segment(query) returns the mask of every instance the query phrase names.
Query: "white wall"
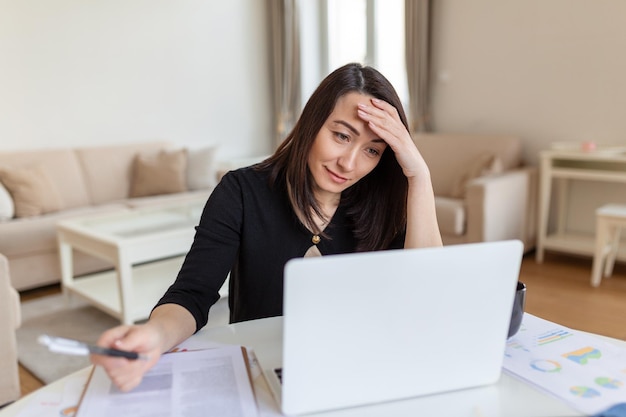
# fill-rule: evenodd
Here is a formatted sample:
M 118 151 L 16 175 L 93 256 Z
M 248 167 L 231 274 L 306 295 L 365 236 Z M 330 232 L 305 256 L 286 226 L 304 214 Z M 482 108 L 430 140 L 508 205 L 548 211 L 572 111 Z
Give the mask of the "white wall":
M 433 110 L 435 130 L 452 132 L 505 133 L 517 135 L 524 140 L 525 160 L 536 166 L 540 150 L 550 149 L 551 142 L 571 142 L 573 147 L 592 139 L 600 146 L 626 146 L 626 24 L 626 1 L 620 0 L 436 0 L 433 12 Z M 580 181 L 572 184 L 567 219 L 569 230 L 594 231 L 594 209 L 605 202 L 626 202 L 626 188 L 622 185 Z
M 224 157 L 266 154 L 271 152 L 267 44 L 264 3 L 256 0 L 207 1 L 203 0 L 117 0 L 95 1 L 73 0 L 1 0 L 0 6 L 0 150 L 99 144 L 163 139 L 182 143 L 220 143 L 220 155 Z
M 536 163 L 538 151 L 549 148 L 552 142 L 580 142 L 594 139 L 599 145 L 618 144 L 626 145 L 626 53 L 626 24 L 626 2 L 622 0 L 470 0 L 438 0 L 434 2 L 433 111 L 436 130 L 482 132 L 511 133 L 524 138 L 527 162 Z

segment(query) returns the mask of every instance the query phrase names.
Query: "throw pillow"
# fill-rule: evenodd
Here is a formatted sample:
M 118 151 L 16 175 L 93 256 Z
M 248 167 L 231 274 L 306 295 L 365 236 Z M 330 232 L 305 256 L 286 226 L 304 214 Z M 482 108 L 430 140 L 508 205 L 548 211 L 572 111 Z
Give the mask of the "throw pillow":
M 215 158 L 217 151 L 217 146 L 211 146 L 196 149 L 190 148 L 187 149 L 187 187 L 192 190 L 211 188 L 215 187 L 217 180 L 217 170 Z
M 498 174 L 503 171 L 502 162 L 496 155 L 489 153 L 483 153 L 476 158 L 462 175 L 458 177 L 453 185 L 450 197 L 456 198 L 464 198 L 466 191 L 467 184 L 472 180 L 479 177 Z
M 15 213 L 15 209 L 12 197 L 2 183 L 0 183 L 0 222 L 8 220 L 14 217 Z
M 15 211 L 15 217 L 26 217 L 39 215 L 60 210 L 62 208 L 61 197 L 50 178 L 42 167 L 38 166 L 0 169 L 0 179 L 11 195 L 13 200 Z
M 181 150 L 171 151 L 162 150 L 157 153 L 140 154 L 134 158 L 130 197 L 138 197 L 183 192 L 187 190 L 187 180 L 186 176 L 187 160 L 187 155 L 186 150 L 182 149 Z

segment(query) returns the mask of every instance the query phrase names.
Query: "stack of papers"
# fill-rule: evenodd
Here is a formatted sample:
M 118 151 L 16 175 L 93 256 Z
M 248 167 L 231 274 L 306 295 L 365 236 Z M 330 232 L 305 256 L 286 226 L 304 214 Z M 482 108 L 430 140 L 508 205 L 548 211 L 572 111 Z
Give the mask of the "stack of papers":
M 587 415 L 594 415 L 626 401 L 626 350 L 592 335 L 571 329 L 526 313 L 520 331 L 513 337 L 508 340 L 505 353 L 504 370 L 555 396 L 568 403 L 574 408 Z
M 88 381 L 77 412 L 77 417 L 93 417 L 128 416 L 136 417 L 173 416 L 206 417 L 208 409 L 214 415 L 225 417 L 258 417 L 258 412 L 247 364 L 247 352 L 240 346 L 228 345 L 211 349 L 164 354 L 155 366 L 146 373 L 140 385 L 131 391 L 124 393 L 117 390 L 101 367 L 95 367 Z

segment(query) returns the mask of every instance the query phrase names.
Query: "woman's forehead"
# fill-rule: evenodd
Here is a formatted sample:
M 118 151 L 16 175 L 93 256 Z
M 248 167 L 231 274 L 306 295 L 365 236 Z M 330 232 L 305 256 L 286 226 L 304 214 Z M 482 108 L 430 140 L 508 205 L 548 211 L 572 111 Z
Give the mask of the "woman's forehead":
M 363 93 L 356 91 L 351 91 L 340 96 L 339 96 L 335 104 L 335 109 L 341 106 L 348 105 L 352 105 L 356 106 L 358 104 L 370 104 L 372 98 L 375 98 L 368 94 Z

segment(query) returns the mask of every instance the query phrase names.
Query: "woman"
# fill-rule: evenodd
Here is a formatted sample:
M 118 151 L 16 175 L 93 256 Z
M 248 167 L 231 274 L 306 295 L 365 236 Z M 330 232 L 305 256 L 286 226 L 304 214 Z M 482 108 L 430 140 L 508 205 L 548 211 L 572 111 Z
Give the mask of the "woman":
M 102 334 L 98 345 L 139 352 L 150 357 L 146 362 L 92 355 L 92 362 L 103 366 L 114 383 L 124 392 L 138 385 L 146 371 L 157 361 L 161 354 L 183 341 L 206 324 L 209 309 L 219 298 L 218 291 L 230 272 L 229 305 L 232 322 L 282 315 L 283 267 L 290 258 L 400 248 L 415 248 L 442 245 L 435 212 L 434 196 L 428 168 L 410 136 L 401 103 L 390 82 L 375 69 L 357 64 L 348 64 L 336 70 L 325 78 L 310 98 L 293 130 L 272 156 L 260 164 L 227 173 L 208 199 L 196 232 L 194 241 L 176 280 L 153 310 L 147 323 L 135 326 L 119 326 Z

